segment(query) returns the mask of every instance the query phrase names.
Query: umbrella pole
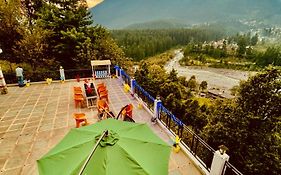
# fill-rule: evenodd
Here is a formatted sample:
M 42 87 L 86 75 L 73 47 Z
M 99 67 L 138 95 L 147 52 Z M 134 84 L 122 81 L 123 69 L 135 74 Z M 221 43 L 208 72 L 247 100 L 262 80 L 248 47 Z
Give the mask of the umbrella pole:
M 82 174 L 84 171 L 87 165 L 93 154 L 97 148 L 99 144 L 104 137 L 108 135 L 108 130 L 105 130 L 95 145 L 93 149 L 84 163 L 81 169 L 80 168 L 80 173 L 79 171 L 78 175 L 82 175 Z

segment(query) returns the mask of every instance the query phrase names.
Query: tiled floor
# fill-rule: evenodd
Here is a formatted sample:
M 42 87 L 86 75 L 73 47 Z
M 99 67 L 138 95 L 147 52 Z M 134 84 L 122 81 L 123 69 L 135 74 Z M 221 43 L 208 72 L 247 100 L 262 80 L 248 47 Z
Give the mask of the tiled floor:
M 82 82 L 67 82 L 63 84 L 53 82 L 51 85 L 43 84 L 35 84 L 28 87 L 21 88 L 17 87 L 8 87 L 9 93 L 5 95 L 0 95 L 0 175 L 15 175 L 19 174 L 28 175 L 34 175 L 38 174 L 37 169 L 36 160 L 46 153 L 63 138 L 70 129 L 75 127 L 75 123 L 72 116 L 74 112 L 84 112 L 91 123 L 97 122 L 97 112 L 95 108 L 93 109 L 84 108 L 80 109 L 75 109 L 73 99 L 73 86 L 83 86 Z M 136 100 L 129 94 L 125 94 L 122 88 L 121 82 L 115 79 L 102 80 L 107 86 L 109 92 L 110 104 L 110 108 L 116 116 L 120 109 L 127 104 L 132 103 L 134 107 L 133 114 L 135 121 L 148 124 L 162 139 L 169 143 L 172 141 L 165 132 L 157 125 L 151 124 L 150 120 L 151 116 L 143 109 L 138 109 Z M 199 175 L 200 173 L 197 169 L 183 152 L 177 153 L 172 152 L 169 164 L 169 175 Z

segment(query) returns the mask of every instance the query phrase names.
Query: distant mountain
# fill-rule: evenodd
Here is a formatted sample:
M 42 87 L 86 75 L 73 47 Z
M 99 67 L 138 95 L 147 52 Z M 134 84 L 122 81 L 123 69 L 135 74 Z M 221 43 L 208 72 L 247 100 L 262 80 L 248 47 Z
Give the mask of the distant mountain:
M 190 27 L 190 25 L 189 25 L 175 21 L 176 20 L 157 20 L 155 21 L 151 21 L 142 23 L 138 23 L 129 25 L 124 29 L 168 29 L 185 28 Z
M 170 20 L 178 21 L 183 24 L 195 24 L 208 22 L 208 23 L 220 21 L 239 20 L 254 20 L 268 24 L 281 24 L 281 0 L 104 0 L 103 2 L 91 9 L 95 23 L 100 24 L 112 29 L 117 29 L 124 28 L 132 24 L 140 23 L 144 23 L 149 21 Z

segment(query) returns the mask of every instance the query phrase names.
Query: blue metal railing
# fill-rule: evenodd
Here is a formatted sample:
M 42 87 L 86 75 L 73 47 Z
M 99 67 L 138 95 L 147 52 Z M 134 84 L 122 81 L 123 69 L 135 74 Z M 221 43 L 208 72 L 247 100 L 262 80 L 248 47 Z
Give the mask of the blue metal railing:
M 143 93 L 148 99 L 149 100 L 152 102 L 154 102 L 155 98 L 154 98 L 146 91 L 138 84 L 137 85 L 136 81 L 134 85 L 135 89 L 137 89 Z
M 134 86 L 135 92 L 135 94 L 143 100 L 149 109 L 153 112 L 153 110 L 155 98 L 154 98 L 146 91 L 138 84 L 137 83 L 136 81 L 133 86 Z
M 170 119 L 171 117 L 172 121 L 174 121 L 178 126 L 183 127 L 183 125 L 184 125 L 182 121 L 177 118 L 168 110 L 162 105 L 160 107 L 160 111 L 166 113 L 169 117 Z
M 193 154 L 196 159 L 209 171 L 210 171 L 213 157 L 215 150 L 209 145 L 198 135 L 192 130 L 188 127 L 189 126 L 184 125 L 182 136 L 182 140 L 185 144 L 185 146 L 189 151 L 192 155 Z
M 177 135 L 182 139 L 183 146 L 197 159 L 206 170 L 210 171 L 213 155 L 215 151 L 215 150 L 196 134 L 187 126 L 180 120 L 176 117 L 168 110 L 162 105 L 160 105 L 159 110 L 159 116 L 158 116 L 160 120 L 172 134 Z
M 225 175 L 243 175 L 240 171 L 236 169 L 233 165 L 228 162 L 226 162 L 224 168 L 223 172 L 224 171 L 225 171 Z
M 131 79 L 129 75 L 127 75 L 125 71 L 121 69 L 121 74 L 122 78 L 125 82 L 127 84 L 130 86 L 131 86 Z

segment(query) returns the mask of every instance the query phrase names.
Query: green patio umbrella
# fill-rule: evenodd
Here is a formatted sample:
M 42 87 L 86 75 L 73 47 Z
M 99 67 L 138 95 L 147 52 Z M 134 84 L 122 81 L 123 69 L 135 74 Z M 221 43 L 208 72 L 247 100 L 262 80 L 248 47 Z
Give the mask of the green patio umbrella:
M 86 165 L 82 175 L 168 175 L 168 166 L 171 147 L 163 141 L 145 124 L 141 124 L 121 121 L 113 119 L 107 119 L 95 124 L 77 129 L 73 129 L 63 138 L 61 142 L 57 145 L 39 160 L 37 161 L 39 173 L 41 175 L 78 175 L 84 165 Z M 105 135 L 105 130 L 108 130 L 108 135 L 102 138 L 101 135 Z M 92 157 L 88 156 L 93 152 Z M 101 140 L 97 145 L 96 143 L 101 139 Z M 88 157 L 90 161 L 86 161 Z

